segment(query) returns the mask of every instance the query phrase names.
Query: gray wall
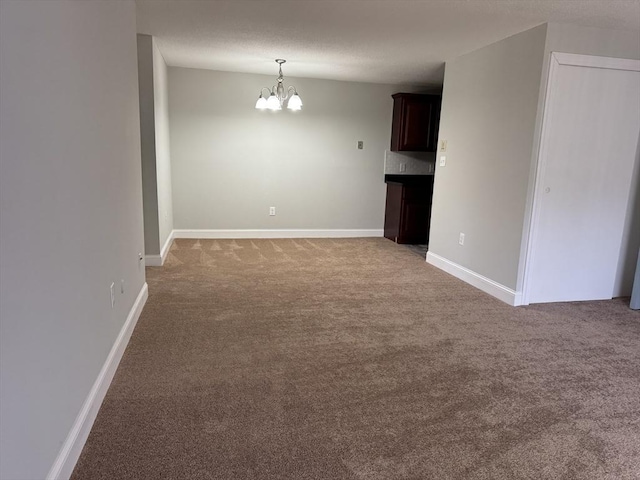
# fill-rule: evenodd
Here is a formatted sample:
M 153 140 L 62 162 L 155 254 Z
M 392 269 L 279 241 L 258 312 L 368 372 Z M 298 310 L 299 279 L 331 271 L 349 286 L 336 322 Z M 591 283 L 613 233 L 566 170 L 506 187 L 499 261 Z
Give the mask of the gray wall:
M 168 73 L 168 68 L 158 48 L 154 38 L 153 43 L 153 54 L 154 100 L 155 106 L 154 110 L 156 154 L 157 192 L 159 231 L 159 243 L 161 249 L 164 245 L 173 229 L 172 179 L 170 149 Z
M 439 139 L 448 141 L 446 167 L 440 167 L 437 157 L 430 238 L 430 251 L 512 289 L 516 286 L 530 169 L 546 35 L 546 25 L 542 25 L 463 56 L 446 64 Z M 458 245 L 460 231 L 465 233 L 465 246 Z
M 554 23 L 549 23 L 547 30 L 546 51 L 545 58 L 548 58 L 549 52 L 557 52 L 583 54 L 599 56 L 607 56 L 619 58 L 640 59 L 640 32 L 634 31 L 615 30 Z
M 283 111 L 279 112 L 257 111 L 254 107 L 260 88 L 274 84 L 277 70 L 274 62 L 274 76 L 229 73 L 169 67 L 169 77 L 174 216 L 176 229 L 382 229 L 385 203 L 384 154 L 390 143 L 392 108 L 391 94 L 403 89 L 395 86 L 293 78 L 285 77 L 285 85 L 295 85 L 305 104 L 300 112 Z M 268 216 L 270 206 L 276 206 L 276 217 Z M 364 150 L 356 149 L 358 139 L 364 141 Z
M 40 479 L 46 477 L 144 282 L 144 271 L 136 255 L 143 250 L 140 156 L 135 20 L 135 4 L 129 1 L 111 2 L 1 1 L 0 8 L 0 349 L 1 479 Z M 111 309 L 109 285 L 125 280 L 125 294 L 117 293 L 115 308 Z
M 146 255 L 159 255 L 173 228 L 170 149 L 169 130 L 167 66 L 152 36 L 137 34 L 138 69 L 142 166 L 145 248 Z
M 149 35 L 137 34 L 137 43 L 138 73 L 140 118 L 141 152 L 143 196 L 144 234 L 145 254 L 150 255 L 158 255 L 160 251 L 158 205 L 157 171 L 156 166 L 156 148 L 154 84 L 153 38 Z

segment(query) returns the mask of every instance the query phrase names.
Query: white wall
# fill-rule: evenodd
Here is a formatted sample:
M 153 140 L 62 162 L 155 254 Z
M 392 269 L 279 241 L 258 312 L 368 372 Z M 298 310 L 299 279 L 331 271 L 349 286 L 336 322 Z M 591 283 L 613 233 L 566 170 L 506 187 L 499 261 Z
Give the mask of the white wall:
M 169 126 L 167 68 L 166 64 L 152 36 L 148 35 L 138 34 L 137 39 L 141 142 L 145 246 L 145 254 L 153 256 L 159 255 L 173 228 L 173 218 Z
M 174 215 L 176 229 L 383 229 L 385 201 L 384 151 L 389 148 L 392 111 L 392 94 L 403 89 L 395 86 L 293 78 L 285 77 L 285 85 L 295 85 L 304 103 L 302 111 L 259 112 L 254 107 L 260 88 L 274 84 L 277 70 L 274 62 L 274 76 L 229 73 L 169 67 L 169 78 Z M 276 217 L 268 216 L 270 206 L 276 206 Z M 364 140 L 364 150 L 356 149 L 357 140 Z
M 516 286 L 532 151 L 546 35 L 546 25 L 542 25 L 458 58 L 446 64 L 439 139 L 448 141 L 446 167 L 440 167 L 437 157 L 429 248 L 430 252 L 513 290 Z M 458 242 L 460 232 L 465 233 L 465 244 L 461 247 Z
M 144 285 L 144 271 L 137 257 L 143 246 L 135 17 L 135 4 L 130 1 L 111 2 L 13 1 L 1 0 L 0 5 L 0 361 L 0 447 L 2 454 L 0 477 L 4 479 L 42 479 L 47 475 L 135 300 Z M 125 294 L 117 292 L 115 308 L 111 309 L 109 285 L 125 279 Z

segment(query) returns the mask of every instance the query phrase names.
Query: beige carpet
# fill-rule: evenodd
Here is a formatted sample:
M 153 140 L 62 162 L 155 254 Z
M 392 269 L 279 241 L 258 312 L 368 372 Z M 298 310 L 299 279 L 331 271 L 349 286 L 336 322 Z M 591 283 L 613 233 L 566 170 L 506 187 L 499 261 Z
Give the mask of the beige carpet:
M 640 479 L 640 313 L 629 310 L 624 300 L 512 308 L 430 266 L 410 250 L 384 239 L 316 240 L 176 240 L 164 268 L 147 268 L 150 296 L 72 478 L 75 479 L 609 479 Z

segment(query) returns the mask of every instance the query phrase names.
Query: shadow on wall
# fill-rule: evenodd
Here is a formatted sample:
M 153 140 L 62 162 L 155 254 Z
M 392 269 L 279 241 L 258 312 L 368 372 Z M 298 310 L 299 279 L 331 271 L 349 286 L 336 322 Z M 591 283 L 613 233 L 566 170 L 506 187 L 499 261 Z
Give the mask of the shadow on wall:
M 627 218 L 630 218 L 629 229 L 628 233 L 623 240 L 621 247 L 621 256 L 619 262 L 619 269 L 623 295 L 626 296 L 630 294 L 633 283 L 639 253 L 640 243 L 640 134 L 639 134 L 634 171 L 635 182 L 632 183 L 632 187 L 631 196 L 627 213 Z

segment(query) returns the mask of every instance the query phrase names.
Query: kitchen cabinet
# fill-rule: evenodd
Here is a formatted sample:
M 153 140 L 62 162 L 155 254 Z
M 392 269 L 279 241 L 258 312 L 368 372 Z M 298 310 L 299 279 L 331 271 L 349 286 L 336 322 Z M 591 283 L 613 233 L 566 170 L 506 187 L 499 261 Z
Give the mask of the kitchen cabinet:
M 388 175 L 386 180 L 387 186 L 384 232 L 385 237 L 397 243 L 404 244 L 428 244 L 433 184 L 433 175 L 415 176 Z
M 441 96 L 436 95 L 397 93 L 391 96 L 394 100 L 391 144 L 391 151 L 399 152 L 404 151 L 422 151 L 435 152 L 437 147 L 437 139 L 440 115 Z

